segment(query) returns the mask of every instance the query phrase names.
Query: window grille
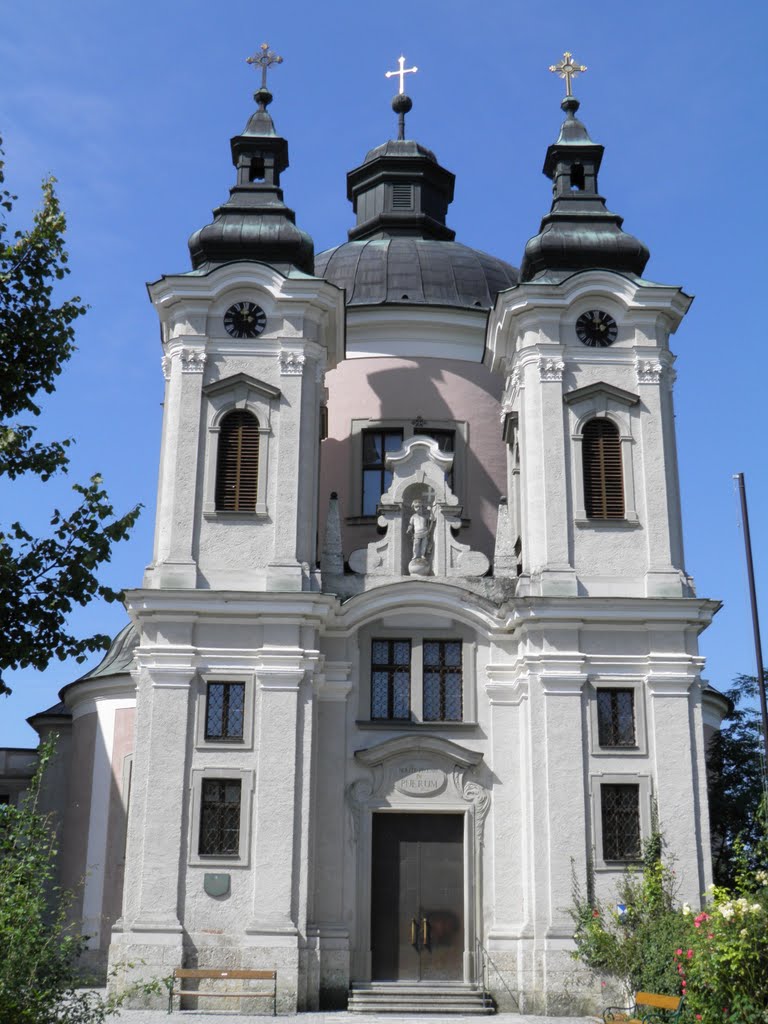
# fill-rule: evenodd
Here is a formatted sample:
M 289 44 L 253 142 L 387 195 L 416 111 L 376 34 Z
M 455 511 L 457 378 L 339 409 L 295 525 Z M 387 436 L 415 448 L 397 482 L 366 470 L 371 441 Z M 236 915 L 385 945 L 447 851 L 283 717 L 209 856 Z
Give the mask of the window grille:
M 216 509 L 220 511 L 231 511 L 254 512 L 256 508 L 259 458 L 259 423 L 255 416 L 244 410 L 235 410 L 224 417 L 220 425 L 216 480 Z
M 462 642 L 455 640 L 423 640 L 423 720 L 428 721 L 462 721 Z
M 410 714 L 411 640 L 374 639 L 372 643 L 371 666 L 371 718 L 381 720 L 409 720 Z
M 589 420 L 583 430 L 583 466 L 586 513 L 588 518 L 607 519 L 624 519 L 624 502 L 621 445 L 618 429 L 614 423 L 604 417 Z
M 636 743 L 634 704 L 634 690 L 627 689 L 599 688 L 597 696 L 598 722 L 598 742 L 601 747 L 634 747 Z
M 245 683 L 217 682 L 207 683 L 206 698 L 206 710 L 205 739 L 209 741 L 238 742 L 243 740 L 244 721 Z
M 601 789 L 601 803 L 603 860 L 608 861 L 629 861 L 639 859 L 641 854 L 640 821 L 639 814 L 639 786 L 635 784 L 602 784 Z
M 409 210 L 413 209 L 413 186 L 410 184 L 400 184 L 392 184 L 392 206 L 393 210 Z
M 241 791 L 241 781 L 230 779 L 204 779 L 202 783 L 201 796 L 201 816 L 199 846 L 199 855 L 238 855 L 239 849 Z
M 362 514 L 366 516 L 375 516 L 380 497 L 388 488 L 392 479 L 392 473 L 386 466 L 386 454 L 391 451 L 397 451 L 403 444 L 403 429 L 389 430 L 371 430 L 362 431 L 363 458 L 362 463 Z

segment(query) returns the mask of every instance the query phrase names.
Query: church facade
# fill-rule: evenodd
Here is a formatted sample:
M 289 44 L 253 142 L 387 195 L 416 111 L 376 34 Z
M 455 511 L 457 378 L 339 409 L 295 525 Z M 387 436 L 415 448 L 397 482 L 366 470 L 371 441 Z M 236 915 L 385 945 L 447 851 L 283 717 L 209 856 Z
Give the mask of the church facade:
M 455 180 L 428 149 L 403 136 L 408 97 L 396 97 L 401 136 L 371 150 L 346 179 L 356 219 L 347 241 L 319 256 L 283 200 L 280 178 L 289 155 L 267 109 L 272 97 L 263 85 L 245 130 L 231 141 L 236 180 L 228 199 L 190 240 L 192 271 L 161 278 L 148 289 L 161 323 L 165 396 L 154 553 L 141 587 L 125 593 L 129 623 L 100 666 L 62 691 L 62 703 L 31 720 L 40 733 L 59 733 L 58 765 L 47 799 L 60 813 L 63 881 L 76 886 L 93 962 L 118 967 L 118 984 L 184 967 L 277 969 L 278 1010 L 350 1007 L 385 1011 L 430 1001 L 453 1009 L 483 1009 L 486 989 L 502 1009 L 578 1013 L 594 994 L 572 962 L 572 879 L 607 898 L 658 822 L 675 857 L 681 898 L 696 906 L 711 879 L 704 751 L 723 703 L 702 681 L 698 639 L 718 605 L 697 596 L 684 564 L 673 405 L 674 359 L 669 343 L 692 301 L 682 290 L 643 277 L 648 251 L 606 207 L 597 187 L 603 148 L 590 139 L 569 89 L 559 136 L 545 155 L 553 202 L 517 268 L 457 242 L 446 220 Z

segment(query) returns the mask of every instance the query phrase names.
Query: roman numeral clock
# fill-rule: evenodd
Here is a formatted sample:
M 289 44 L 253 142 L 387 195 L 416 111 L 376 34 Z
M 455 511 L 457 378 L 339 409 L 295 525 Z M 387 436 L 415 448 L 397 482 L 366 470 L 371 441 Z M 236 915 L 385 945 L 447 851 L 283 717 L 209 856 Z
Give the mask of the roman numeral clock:
M 261 307 L 249 301 L 234 303 L 224 314 L 224 326 L 229 335 L 237 339 L 255 338 L 262 333 L 266 325 L 266 315 Z

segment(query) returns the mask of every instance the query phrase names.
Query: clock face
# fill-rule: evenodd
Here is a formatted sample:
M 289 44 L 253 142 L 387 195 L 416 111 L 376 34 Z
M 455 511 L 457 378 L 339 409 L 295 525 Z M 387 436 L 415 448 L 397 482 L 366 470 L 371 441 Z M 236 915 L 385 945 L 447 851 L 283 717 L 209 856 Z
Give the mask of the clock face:
M 579 339 L 583 344 L 592 347 L 607 347 L 617 339 L 618 329 L 616 322 L 608 313 L 598 310 L 590 310 L 579 317 L 576 323 L 576 332 Z
M 224 325 L 226 330 L 232 337 L 240 339 L 257 337 L 266 327 L 266 315 L 261 307 L 249 301 L 234 303 L 226 312 L 224 318 Z

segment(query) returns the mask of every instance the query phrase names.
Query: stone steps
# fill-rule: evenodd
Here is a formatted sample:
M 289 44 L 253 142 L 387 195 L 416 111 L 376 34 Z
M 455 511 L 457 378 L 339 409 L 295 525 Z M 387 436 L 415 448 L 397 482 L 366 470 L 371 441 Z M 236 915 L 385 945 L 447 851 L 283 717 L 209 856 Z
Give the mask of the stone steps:
M 350 990 L 348 1011 L 356 1013 L 421 1014 L 432 1014 L 472 1016 L 494 1014 L 496 1010 L 492 998 L 474 986 L 458 984 L 437 985 L 394 982 L 388 983 L 374 983 L 354 983 Z

